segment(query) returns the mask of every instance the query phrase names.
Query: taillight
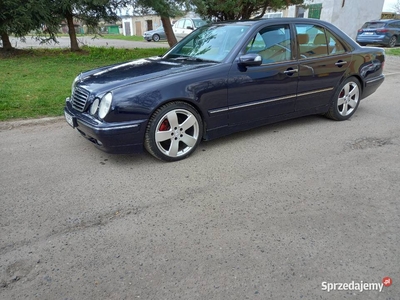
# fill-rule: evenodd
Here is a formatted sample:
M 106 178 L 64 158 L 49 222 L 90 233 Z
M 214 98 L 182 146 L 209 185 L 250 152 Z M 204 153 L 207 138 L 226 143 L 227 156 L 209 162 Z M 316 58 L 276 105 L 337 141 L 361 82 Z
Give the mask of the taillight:
M 385 28 L 383 29 L 377 29 L 376 32 L 379 33 L 385 33 L 389 31 L 390 30 Z

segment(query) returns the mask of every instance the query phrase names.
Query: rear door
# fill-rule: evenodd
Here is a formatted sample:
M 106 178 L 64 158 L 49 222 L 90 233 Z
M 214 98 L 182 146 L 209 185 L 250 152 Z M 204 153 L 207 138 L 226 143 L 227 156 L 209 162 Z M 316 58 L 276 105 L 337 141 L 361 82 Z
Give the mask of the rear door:
M 324 28 L 313 24 L 295 24 L 299 59 L 299 78 L 295 110 L 300 111 L 328 105 L 336 88 L 340 82 L 350 64 L 352 55 L 350 51 L 346 49 L 343 43 L 335 36 L 330 32 Z
M 184 31 L 184 29 L 185 19 L 180 19 L 174 24 L 173 29 L 175 35 L 177 39 L 181 39 L 185 36 Z

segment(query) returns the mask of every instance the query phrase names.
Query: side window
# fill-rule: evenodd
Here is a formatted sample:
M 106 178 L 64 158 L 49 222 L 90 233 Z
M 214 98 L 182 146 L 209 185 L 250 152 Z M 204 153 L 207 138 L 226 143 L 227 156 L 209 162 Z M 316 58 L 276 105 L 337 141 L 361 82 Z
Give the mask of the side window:
M 193 28 L 193 25 L 191 20 L 189 19 L 187 19 L 185 20 L 184 29 L 188 29 L 188 27 Z
M 318 26 L 305 24 L 297 24 L 296 27 L 297 38 L 300 56 L 300 58 L 319 57 L 328 55 L 328 40 L 324 28 Z
M 342 43 L 334 36 L 328 31 L 326 31 L 327 35 L 328 43 L 328 47 L 329 53 L 330 55 L 341 54 L 346 52 L 346 50 Z
M 185 19 L 180 19 L 182 20 L 179 20 L 177 24 L 177 28 L 181 29 L 185 27 L 184 26 Z
M 290 34 L 289 25 L 277 25 L 275 26 L 269 26 L 264 28 L 258 32 L 246 47 L 246 53 L 258 53 L 262 58 L 263 64 L 292 60 L 291 49 L 291 39 Z

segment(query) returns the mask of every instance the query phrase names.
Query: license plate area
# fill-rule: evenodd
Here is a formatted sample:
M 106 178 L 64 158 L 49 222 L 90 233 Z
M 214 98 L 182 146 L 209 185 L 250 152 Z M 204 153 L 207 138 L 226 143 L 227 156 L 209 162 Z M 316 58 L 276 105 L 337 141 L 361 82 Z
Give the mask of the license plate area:
M 68 124 L 73 128 L 77 127 L 75 126 L 74 117 L 72 116 L 66 112 L 64 112 L 65 118 Z

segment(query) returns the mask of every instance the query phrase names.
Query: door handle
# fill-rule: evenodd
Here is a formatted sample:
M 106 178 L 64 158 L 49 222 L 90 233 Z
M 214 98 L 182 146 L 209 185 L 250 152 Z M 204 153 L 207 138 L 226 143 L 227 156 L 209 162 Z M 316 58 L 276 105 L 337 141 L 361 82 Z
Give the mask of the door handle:
M 298 72 L 298 69 L 289 69 L 283 72 L 284 74 L 291 75 Z
M 348 63 L 346 62 L 348 61 L 339 61 L 335 63 L 335 65 L 340 67 Z

